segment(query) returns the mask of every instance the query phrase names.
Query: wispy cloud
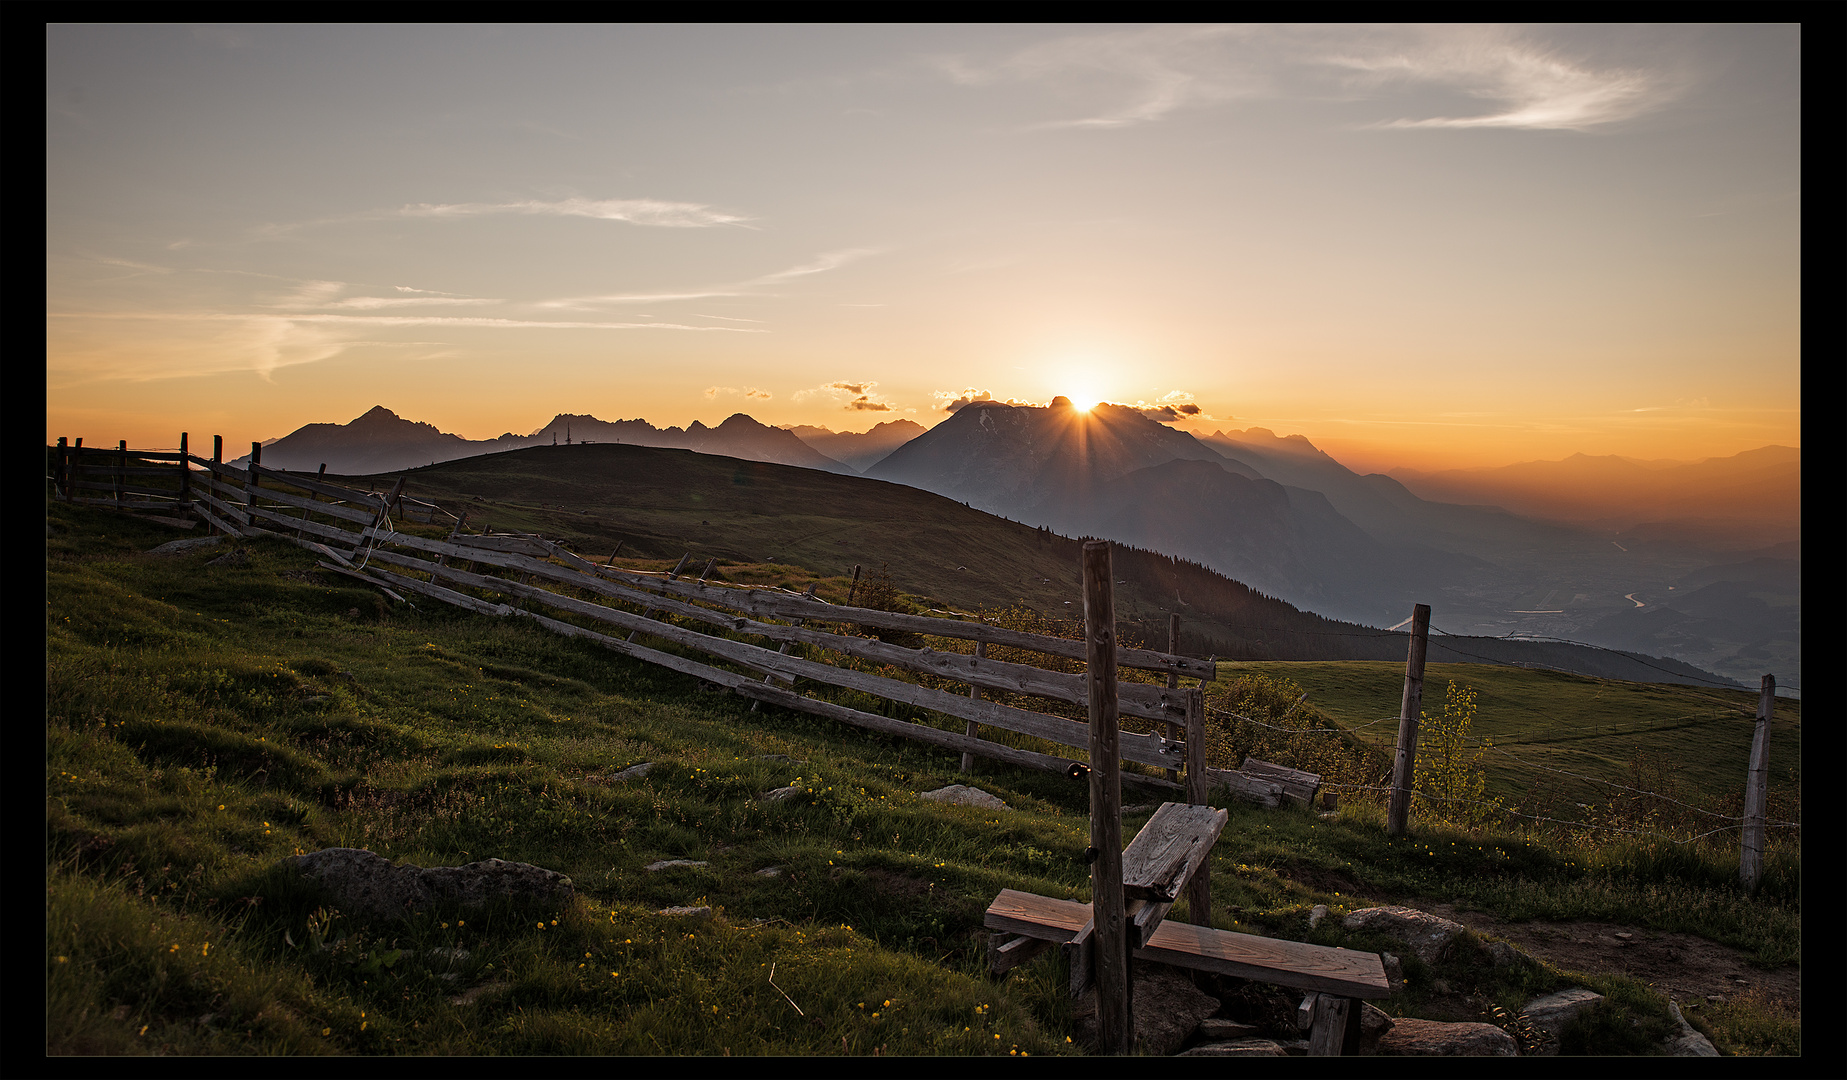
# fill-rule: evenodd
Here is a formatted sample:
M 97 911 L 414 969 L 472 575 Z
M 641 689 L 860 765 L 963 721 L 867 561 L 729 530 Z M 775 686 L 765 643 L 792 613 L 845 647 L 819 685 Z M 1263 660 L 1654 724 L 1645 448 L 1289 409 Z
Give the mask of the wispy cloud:
M 409 204 L 396 211 L 401 217 L 460 218 L 510 214 L 579 217 L 669 228 L 695 228 L 742 224 L 750 220 L 747 216 L 718 210 L 704 204 L 648 199 L 602 199 L 570 198 L 555 201 L 525 200 L 503 203 Z
M 1348 71 L 1377 87 L 1400 81 L 1448 88 L 1488 102 L 1488 110 L 1478 115 L 1395 119 L 1378 126 L 1390 128 L 1520 128 L 1582 130 L 1630 118 L 1657 107 L 1676 94 L 1675 81 L 1664 72 L 1631 67 L 1599 66 L 1528 38 L 1519 30 L 1500 27 L 1443 27 L 1419 33 L 1413 41 L 1398 45 L 1376 41 L 1361 49 L 1332 53 L 1324 58 L 1325 64 Z
M 1039 125 L 1044 127 L 1113 128 L 1155 121 L 1185 106 L 1246 96 L 1259 92 L 1264 80 L 1249 69 L 1224 64 L 1216 49 L 1220 42 L 1251 35 L 1251 28 L 1228 26 L 1161 27 L 1064 36 L 1032 45 L 994 62 L 963 56 L 934 57 L 933 64 L 952 81 L 966 85 L 1012 82 L 1038 83 L 1090 95 L 1097 94 L 1099 79 L 1113 103 L 1086 116 Z
M 741 388 L 712 386 L 705 389 L 704 396 L 708 399 L 714 399 L 721 395 L 729 396 L 740 395 L 747 399 L 767 401 L 772 399 L 773 395 L 767 391 L 752 387 Z
M 760 295 L 772 295 L 761 291 L 768 287 L 831 271 L 868 256 L 879 253 L 880 249 L 866 248 L 824 252 L 807 262 L 741 282 L 718 285 L 696 290 L 639 292 L 563 298 L 539 301 L 537 306 L 544 308 L 584 308 L 604 305 L 656 303 Z
M 1641 115 L 1676 97 L 1682 81 L 1665 67 L 1609 66 L 1549 40 L 1567 36 L 1544 28 L 1441 25 L 1437 26 L 1168 26 L 1061 35 L 995 59 L 961 55 L 932 57 L 926 62 L 943 77 L 963 86 L 1026 84 L 1094 103 L 1081 116 L 1033 125 L 1042 128 L 1120 128 L 1165 120 L 1186 109 L 1292 94 L 1324 98 L 1360 96 L 1385 102 L 1409 85 L 1456 91 L 1488 103 L 1478 115 L 1410 116 L 1379 122 L 1381 128 L 1511 128 L 1583 130 Z

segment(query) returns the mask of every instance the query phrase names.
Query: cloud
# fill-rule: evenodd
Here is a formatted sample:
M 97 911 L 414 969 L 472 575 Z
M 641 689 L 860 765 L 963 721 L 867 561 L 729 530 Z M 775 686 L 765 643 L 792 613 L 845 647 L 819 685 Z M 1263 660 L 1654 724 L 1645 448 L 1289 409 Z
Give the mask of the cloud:
M 1043 403 L 1026 401 L 1009 398 L 1003 401 L 994 398 L 990 392 L 969 387 L 959 391 L 937 391 L 933 393 L 934 405 L 933 410 L 953 413 L 973 403 L 982 402 L 992 402 L 1018 407 L 1042 407 Z
M 793 396 L 794 401 L 799 404 L 823 398 L 830 398 L 842 402 L 842 409 L 849 411 L 869 411 L 880 412 L 893 411 L 895 407 L 875 393 L 877 381 L 839 381 L 832 383 L 796 392 Z
M 1502 26 L 1162 26 L 1057 36 L 994 59 L 963 55 L 933 57 L 928 62 L 940 76 L 962 86 L 1022 84 L 1103 103 L 1077 117 L 1035 127 L 1111 129 L 1163 121 L 1184 110 L 1240 100 L 1291 96 L 1324 100 L 1354 96 L 1383 99 L 1409 85 L 1448 89 L 1489 103 L 1479 115 L 1403 117 L 1372 125 L 1383 128 L 1499 128 L 1583 130 L 1641 115 L 1677 96 L 1683 80 L 1660 65 L 1594 63 L 1583 50 L 1547 43 L 1570 36 L 1570 31 Z
M 1323 57 L 1324 64 L 1350 72 L 1359 85 L 1381 86 L 1395 82 L 1421 83 L 1452 89 L 1490 103 L 1488 111 L 1479 115 L 1396 119 L 1377 126 L 1388 128 L 1518 128 L 1580 130 L 1631 118 L 1665 103 L 1678 93 L 1677 81 L 1664 71 L 1630 67 L 1598 66 L 1531 39 L 1530 32 L 1506 27 L 1436 27 L 1411 32 L 1414 40 L 1395 44 L 1388 38 L 1359 43 Z
M 767 401 L 771 399 L 773 395 L 769 392 L 755 388 L 740 388 L 712 386 L 707 388 L 704 392 L 704 396 L 708 399 L 714 399 L 721 394 L 726 395 L 741 395 L 747 399 Z
M 572 198 L 552 201 L 526 200 L 505 203 L 409 204 L 396 211 L 401 217 L 460 218 L 507 214 L 581 217 L 660 227 L 687 228 L 739 225 L 750 220 L 747 216 L 716 210 L 704 204 L 648 199 L 603 199 Z
M 612 304 L 660 303 L 676 301 L 762 295 L 761 287 L 785 282 L 833 270 L 871 254 L 875 254 L 881 249 L 848 249 L 840 251 L 822 253 L 809 262 L 737 283 L 718 285 L 703 289 L 686 291 L 631 293 L 563 298 L 538 302 L 538 306 L 548 308 L 576 308 Z M 715 316 L 700 316 L 711 318 L 726 318 Z
M 1213 420 L 1195 401 L 1193 393 L 1183 390 L 1174 390 L 1162 396 L 1152 403 L 1138 400 L 1134 406 L 1144 417 L 1162 423 L 1176 423 L 1190 419 Z
M 1224 63 L 1216 48 L 1220 42 L 1250 36 L 1252 29 L 1229 26 L 1160 26 L 1146 29 L 1063 36 L 1026 47 L 998 61 L 985 63 L 964 57 L 938 57 L 935 62 L 938 70 L 958 84 L 975 85 L 1006 81 L 1035 83 L 1093 94 L 1100 80 L 1116 102 L 1080 119 L 1053 122 L 1043 127 L 1115 128 L 1159 120 L 1185 106 L 1256 94 L 1264 81 L 1253 70 Z

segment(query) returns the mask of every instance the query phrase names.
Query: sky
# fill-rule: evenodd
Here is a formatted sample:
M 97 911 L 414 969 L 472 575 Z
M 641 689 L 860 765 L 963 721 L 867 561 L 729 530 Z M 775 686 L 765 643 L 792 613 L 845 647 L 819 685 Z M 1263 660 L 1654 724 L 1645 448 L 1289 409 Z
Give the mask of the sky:
M 473 440 L 537 430 L 559 412 L 709 426 L 740 410 L 766 423 L 858 431 L 900 417 L 933 426 L 971 398 L 1042 404 L 1059 395 L 1129 404 L 1195 434 L 1260 427 L 1305 437 L 1361 471 L 1486 466 L 1588 453 L 1687 461 L 1800 440 L 1800 26 L 422 26 L 48 25 L 46 31 L 46 434 L 149 448 L 274 439 L 308 423 L 348 422 L 377 404 Z

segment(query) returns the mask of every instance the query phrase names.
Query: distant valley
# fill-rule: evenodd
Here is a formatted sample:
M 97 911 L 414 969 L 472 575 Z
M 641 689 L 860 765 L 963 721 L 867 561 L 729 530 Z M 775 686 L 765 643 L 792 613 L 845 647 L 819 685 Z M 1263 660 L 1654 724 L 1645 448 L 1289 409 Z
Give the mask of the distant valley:
M 373 474 L 534 446 L 611 443 L 670 448 L 879 479 L 927 490 L 1006 518 L 1070 536 L 1100 536 L 1196 562 L 1307 611 L 1366 626 L 1395 627 L 1418 602 L 1432 604 L 1434 625 L 1447 633 L 1487 637 L 1554 637 L 1682 660 L 1751 685 L 1767 670 L 1787 689 L 1800 687 L 1800 450 L 1778 447 L 1692 464 L 1584 458 L 1441 474 L 1357 475 L 1300 436 L 1282 438 L 1260 428 L 1196 437 L 1146 418 L 1139 410 L 1103 405 L 1084 413 L 1061 401 L 1044 408 L 976 402 L 929 429 L 901 419 L 860 434 L 767 426 L 740 412 L 719 425 L 657 428 L 645 421 L 562 414 L 533 434 L 470 442 L 376 408 L 349 424 L 313 424 L 263 447 L 264 464 L 294 470 Z

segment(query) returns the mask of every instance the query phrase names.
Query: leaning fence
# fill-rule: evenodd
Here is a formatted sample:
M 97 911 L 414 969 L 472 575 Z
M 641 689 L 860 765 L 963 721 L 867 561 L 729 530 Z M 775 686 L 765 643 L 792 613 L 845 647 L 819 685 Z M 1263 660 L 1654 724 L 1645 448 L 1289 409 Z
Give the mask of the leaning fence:
M 520 618 L 763 702 L 1017 766 L 1082 777 L 1090 744 L 1088 723 L 984 697 L 989 692 L 1087 708 L 1086 676 L 987 656 L 989 645 L 1056 660 L 1086 660 L 1086 642 L 1013 630 L 978 620 L 940 618 L 841 605 L 775 588 L 737 586 L 593 563 L 538 535 L 466 532 L 466 517 L 406 496 L 402 478 L 388 491 L 359 490 L 325 478 L 263 467 L 255 444 L 247 468 L 225 464 L 221 439 L 209 459 L 188 452 L 184 435 L 178 452 L 86 448 L 58 442 L 50 465 L 59 498 L 189 524 L 195 519 L 232 536 L 273 535 L 313 550 L 322 569 L 368 583 L 405 602 L 415 595 L 500 618 Z M 1118 760 L 1158 771 L 1124 770 L 1124 780 L 1159 789 L 1202 793 L 1208 783 L 1259 805 L 1278 806 L 1287 784 L 1254 765 L 1252 770 L 1188 769 L 1187 746 L 1206 743 L 1202 687 L 1216 675 L 1213 661 L 1118 645 L 1117 666 L 1167 676 L 1166 685 L 1121 680 L 1115 685 L 1121 716 L 1148 721 L 1149 732 L 1121 731 Z M 965 722 L 961 732 L 866 711 L 805 693 L 803 684 L 852 691 Z M 908 647 L 865 635 L 883 630 L 974 643 L 972 653 Z M 1027 737 L 1073 752 L 1071 757 L 984 737 L 982 728 Z M 446 537 L 418 536 L 396 529 L 405 520 L 448 526 Z M 958 693 L 881 673 L 884 669 L 966 686 Z

